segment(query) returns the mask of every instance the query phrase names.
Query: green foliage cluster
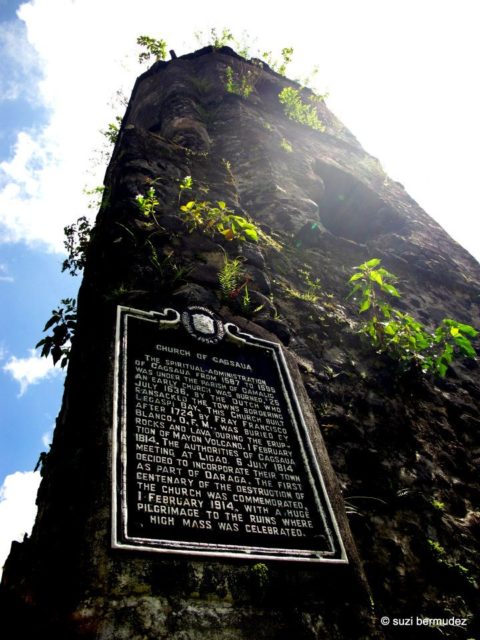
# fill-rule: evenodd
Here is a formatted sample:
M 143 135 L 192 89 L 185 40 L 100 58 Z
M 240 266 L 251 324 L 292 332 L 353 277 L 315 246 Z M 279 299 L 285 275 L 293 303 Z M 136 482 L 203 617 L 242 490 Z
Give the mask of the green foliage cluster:
M 291 87 L 286 87 L 280 92 L 278 97 L 280 102 L 283 106 L 285 115 L 290 119 L 298 123 L 303 124 L 311 128 L 322 132 L 325 131 L 325 126 L 318 117 L 315 104 L 315 101 L 321 101 L 323 97 L 313 96 L 310 99 L 311 104 L 306 104 L 303 100 L 298 89 Z
M 235 187 L 237 184 L 235 177 L 232 170 L 232 166 L 230 161 L 224 158 L 222 158 L 222 163 L 224 167 L 230 183 L 231 184 Z
M 320 280 L 319 278 L 312 279 L 310 271 L 307 268 L 298 270 L 299 275 L 308 289 L 305 291 L 300 291 L 288 285 L 282 285 L 287 294 L 293 297 L 307 302 L 316 303 L 318 300 L 318 292 L 321 287 Z
M 292 146 L 286 138 L 282 138 L 281 143 L 280 141 L 280 146 L 284 151 L 289 153 L 293 152 L 293 148 Z
M 219 49 L 231 42 L 235 40 L 233 33 L 227 28 L 223 28 L 219 33 L 215 27 L 212 27 L 209 32 L 198 31 L 194 33 L 194 36 L 200 46 L 212 46 L 216 49 Z
M 253 90 L 261 72 L 261 67 L 258 65 L 248 65 L 243 63 L 235 71 L 232 66 L 227 66 L 225 70 L 225 80 L 224 85 L 227 92 L 237 95 L 245 99 L 247 99 Z
M 75 333 L 77 321 L 76 300 L 71 298 L 62 299 L 59 308 L 52 311 L 52 316 L 47 322 L 43 330 L 44 332 L 53 327 L 52 334 L 47 336 L 36 344 L 35 348 L 42 347 L 41 356 L 45 357 L 52 356 L 54 366 L 58 361 L 63 369 L 68 362 L 70 353 L 70 343 Z
M 244 32 L 240 37 L 235 36 L 233 32 L 228 28 L 224 28 L 218 33 L 216 28 L 212 28 L 207 33 L 199 31 L 194 34 L 197 41 L 202 46 L 210 45 L 218 49 L 231 43 L 242 57 L 252 59 L 259 58 L 265 62 L 276 72 L 282 75 L 286 75 L 287 66 L 291 63 L 294 51 L 292 47 L 286 47 L 281 50 L 280 55 L 280 60 L 274 57 L 273 51 L 261 51 L 256 47 L 248 33 Z
M 67 258 L 63 261 L 62 268 L 62 272 L 68 270 L 70 274 L 74 276 L 85 267 L 86 259 L 86 252 L 92 236 L 92 228 L 89 221 L 85 216 L 81 216 L 75 223 L 64 227 L 65 240 L 64 241 L 64 246 L 67 252 Z
M 120 116 L 116 116 L 114 122 L 107 125 L 107 129 L 101 131 L 110 144 L 115 144 L 118 138 L 119 133 L 123 118 Z
M 247 58 L 257 57 L 263 59 L 275 72 L 285 75 L 287 66 L 291 62 L 293 54 L 293 48 L 287 46 L 281 50 L 280 61 L 276 59 L 271 51 L 262 51 L 258 49 L 249 34 L 244 31 L 239 38 L 228 28 L 225 27 L 218 31 L 215 27 L 207 31 L 198 31 L 194 33 L 195 39 L 200 46 L 212 45 L 215 49 L 219 49 L 230 44 L 235 48 L 242 57 Z
M 87 205 L 88 209 L 93 210 L 98 210 L 102 205 L 102 201 L 106 192 L 104 185 L 100 185 L 89 189 L 84 187 L 83 193 L 88 196 L 90 199 Z
M 211 41 L 212 45 L 215 49 L 219 49 L 226 45 L 234 39 L 232 32 L 227 28 L 223 28 L 221 32 L 218 34 L 216 28 L 211 28 L 210 33 Z
M 191 269 L 180 263 L 172 250 L 165 255 L 160 255 L 157 249 L 154 245 L 151 240 L 147 240 L 146 244 L 150 253 L 149 258 L 150 262 L 157 272 L 160 277 L 160 281 L 165 288 L 174 288 L 177 282 L 184 278 Z
M 471 584 L 477 588 L 477 584 L 474 578 L 470 573 L 469 569 L 463 565 L 449 558 L 447 552 L 443 546 L 437 541 L 429 538 L 427 541 L 430 549 L 439 563 L 445 566 L 449 569 L 453 569 L 457 572 Z
M 224 259 L 224 264 L 218 275 L 219 282 L 222 293 L 225 299 L 236 297 L 236 292 L 242 276 L 242 263 L 240 258 L 229 259 L 226 255 Z
M 310 72 L 305 76 L 298 78 L 294 79 L 303 87 L 311 87 L 315 83 L 315 79 L 318 74 L 320 70 L 318 66 L 314 66 Z M 324 93 L 320 98 L 320 99 L 324 100 L 328 97 L 328 93 Z
M 271 51 L 266 51 L 261 54 L 262 59 L 269 65 L 272 70 L 278 73 L 283 76 L 286 76 L 287 67 L 291 62 L 293 57 L 294 49 L 290 47 L 286 47 L 281 50 L 281 62 L 274 59 Z
M 313 279 L 310 271 L 306 268 L 299 270 L 299 274 L 302 278 L 307 287 L 307 290 L 305 294 L 306 298 L 315 303 L 318 299 L 318 292 L 321 288 L 320 278 Z
M 469 339 L 477 337 L 478 333 L 473 327 L 448 318 L 443 319 L 439 326 L 432 332 L 411 316 L 393 307 L 390 302 L 390 298 L 399 298 L 400 294 L 394 285 L 397 278 L 381 266 L 381 260 L 374 258 L 354 268 L 356 273 L 348 280 L 352 288 L 349 296 L 353 296 L 358 302 L 358 310 L 360 314 L 367 314 L 360 329 L 368 337 L 373 347 L 380 352 L 384 352 L 400 363 L 403 369 L 419 369 L 423 374 L 430 373 L 436 376 L 444 377 L 456 354 L 472 358 L 477 355 Z
M 292 62 L 294 49 L 290 47 L 281 48 L 280 60 L 270 51 L 262 51 L 256 48 L 252 56 L 252 46 L 248 42 L 248 35 L 239 40 L 230 29 L 225 27 L 220 30 L 214 27 L 207 32 L 199 31 L 194 34 L 197 41 L 201 46 L 211 45 L 216 50 L 220 49 L 230 43 L 236 47 L 242 57 L 249 58 L 250 65 L 243 63 L 240 69 L 235 69 L 231 66 L 227 66 L 224 76 L 224 85 L 227 92 L 246 98 L 251 94 L 260 75 L 262 68 L 262 60 L 268 64 L 271 69 L 281 75 L 286 77 L 287 67 Z M 280 102 L 284 105 L 286 115 L 295 121 L 320 131 L 326 130 L 323 124 L 318 118 L 314 103 L 325 99 L 325 96 L 312 96 L 309 104 L 304 104 L 299 91 L 290 87 L 283 90 L 279 95 Z M 166 59 L 167 51 L 167 44 L 165 40 L 144 35 L 137 37 L 137 42 L 144 50 L 138 56 L 139 62 L 149 61 L 152 57 L 155 61 Z M 119 128 L 116 123 L 110 123 L 106 131 L 102 131 L 109 141 L 115 143 Z M 313 76 L 318 73 L 318 68 L 315 68 L 308 78 L 298 81 L 305 86 L 310 83 Z M 119 124 L 122 120 L 117 118 Z
M 195 198 L 180 207 L 181 216 L 190 231 L 199 229 L 210 235 L 218 233 L 228 240 L 243 240 L 258 241 L 258 231 L 255 224 L 249 221 L 243 216 L 235 214 L 233 210 L 228 207 L 224 201 L 219 200 L 214 204 L 209 201 L 199 201 Z M 193 190 L 193 181 L 191 176 L 187 176 L 179 183 L 179 202 L 184 191 L 189 191 Z M 223 161 L 225 166 L 227 161 Z
M 80 216 L 75 223 L 64 227 L 64 236 L 65 234 L 64 246 L 67 253 L 67 257 L 62 264 L 62 272 L 68 270 L 73 277 L 84 268 L 86 261 L 86 252 L 93 235 L 93 229 L 89 221 L 85 216 Z M 102 206 L 102 197 L 104 204 L 107 199 L 104 195 L 106 193 L 104 186 L 97 186 L 91 189 L 84 189 L 84 194 L 90 197 L 87 207 L 88 209 L 97 210 Z
M 185 191 L 191 191 L 193 188 L 193 180 L 191 176 L 187 175 L 180 181 L 179 185 L 179 189 L 178 202 L 180 206 L 182 196 Z
M 42 347 L 41 356 L 45 357 L 52 356 L 54 365 L 59 361 L 62 368 L 66 366 L 69 358 L 71 339 L 74 335 L 76 324 L 76 300 L 71 298 L 62 299 L 58 309 L 52 311 L 52 316 L 47 322 L 43 330 L 44 332 L 53 327 L 52 334 L 41 340 L 36 344 L 35 348 Z M 62 271 L 68 271 L 73 277 L 85 267 L 87 250 L 93 235 L 93 229 L 86 216 L 80 216 L 75 223 L 64 227 L 64 246 L 68 257 L 62 262 Z M 92 189 L 84 189 L 84 193 L 92 198 L 87 205 L 89 209 L 96 209 L 100 206 L 101 200 L 105 190 L 103 186 L 98 186 Z
M 193 190 L 193 181 L 191 176 L 187 176 L 179 182 L 178 204 L 180 216 L 190 232 L 199 230 L 213 237 L 217 233 L 221 235 L 228 240 L 252 241 L 257 242 L 260 235 L 256 225 L 243 216 L 237 214 L 223 201 L 219 200 L 214 203 L 206 200 L 199 201 L 195 197 L 182 205 L 181 201 L 184 193 Z M 145 195 L 138 194 L 135 199 L 136 204 L 141 213 L 147 218 L 152 217 L 156 225 L 161 227 L 155 215 L 159 203 L 154 186 L 151 184 Z
M 159 201 L 156 196 L 155 188 L 152 186 L 150 186 L 147 191 L 145 195 L 138 194 L 135 199 L 136 200 L 136 204 L 139 210 L 146 218 L 152 216 L 155 220 L 155 211 L 158 205 L 159 205 Z
M 250 293 L 248 287 L 248 283 L 252 280 L 251 276 L 243 271 L 241 258 L 230 259 L 225 255 L 223 265 L 218 274 L 218 278 L 223 298 L 228 301 L 237 301 L 242 312 L 247 315 L 256 313 L 263 308 L 263 304 L 252 310 Z
M 140 63 L 148 61 L 152 58 L 156 61 L 161 60 L 165 60 L 167 53 L 167 44 L 165 40 L 161 39 L 157 39 L 143 35 L 142 35 L 137 38 L 137 44 L 145 49 L 139 54 L 138 59 Z
M 235 214 L 233 210 L 228 207 L 224 201 L 216 201 L 215 205 L 208 201 L 202 201 L 192 200 L 180 207 L 183 219 L 190 231 L 196 230 L 200 230 L 212 236 L 216 233 L 221 234 L 227 240 L 242 240 L 258 241 L 258 233 L 255 225 L 242 216 Z
M 431 502 L 433 508 L 439 511 L 444 511 L 445 509 L 445 503 L 436 499 L 432 499 Z
M 269 570 L 267 566 L 263 563 L 257 563 L 251 567 L 251 571 L 254 578 L 257 584 L 256 585 L 260 590 L 264 590 L 267 585 L 269 580 Z

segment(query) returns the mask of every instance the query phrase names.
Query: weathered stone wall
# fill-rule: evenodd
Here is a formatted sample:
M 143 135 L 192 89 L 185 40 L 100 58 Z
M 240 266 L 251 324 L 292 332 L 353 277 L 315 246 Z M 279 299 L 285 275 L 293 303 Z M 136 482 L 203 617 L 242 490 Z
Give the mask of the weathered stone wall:
M 107 191 L 90 250 L 79 302 L 79 322 L 61 411 L 38 498 L 39 513 L 31 539 L 14 545 L 3 576 L 2 599 L 22 638 L 43 629 L 51 638 L 148 639 L 224 639 L 397 638 L 469 638 L 480 634 L 478 564 L 480 521 L 478 466 L 480 446 L 478 407 L 480 392 L 479 369 L 475 360 L 456 364 L 443 381 L 400 375 L 388 357 L 376 354 L 358 333 L 358 317 L 346 283 L 353 267 L 374 256 L 400 278 L 401 307 L 431 327 L 446 316 L 480 327 L 478 288 L 480 266 L 417 206 L 398 183 L 392 182 L 322 102 L 318 110 L 327 130 L 321 133 L 287 119 L 278 100 L 279 90 L 292 83 L 267 69 L 258 74 L 254 91 L 247 99 L 225 92 L 224 77 L 227 64 L 240 72 L 249 65 L 228 49 L 208 49 L 151 67 L 136 83 L 106 178 Z M 117 303 L 151 311 L 200 303 L 247 330 L 283 342 L 298 363 L 347 506 L 354 544 L 339 510 L 351 562 L 348 567 L 296 565 L 269 561 L 267 582 L 260 581 L 251 562 L 168 558 L 110 549 L 110 474 L 114 320 Z M 190 174 L 200 198 L 225 201 L 241 215 L 248 214 L 272 240 L 256 244 L 211 238 L 200 232 L 188 233 L 178 214 L 178 183 Z M 225 255 L 243 257 L 246 272 L 250 274 L 251 311 L 243 314 L 237 300 L 223 300 L 217 278 Z M 380 626 L 383 617 L 469 618 L 469 629 Z M 139 212 L 134 196 L 145 193 L 153 179 L 159 203 L 156 227 Z M 316 299 L 306 300 L 305 268 L 322 283 Z M 335 479 L 329 476 L 330 489 L 335 493 Z

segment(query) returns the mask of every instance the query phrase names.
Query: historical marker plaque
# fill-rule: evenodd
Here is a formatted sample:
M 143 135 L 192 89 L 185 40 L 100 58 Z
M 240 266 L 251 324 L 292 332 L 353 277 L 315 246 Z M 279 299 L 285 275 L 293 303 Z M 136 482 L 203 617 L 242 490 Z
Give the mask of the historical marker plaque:
M 345 552 L 280 345 L 240 332 L 234 324 L 224 325 L 219 317 L 202 307 L 191 307 L 181 314 L 171 308 L 159 313 L 118 307 L 117 330 L 113 448 L 113 547 L 118 548 L 223 556 L 334 562 L 346 562 Z

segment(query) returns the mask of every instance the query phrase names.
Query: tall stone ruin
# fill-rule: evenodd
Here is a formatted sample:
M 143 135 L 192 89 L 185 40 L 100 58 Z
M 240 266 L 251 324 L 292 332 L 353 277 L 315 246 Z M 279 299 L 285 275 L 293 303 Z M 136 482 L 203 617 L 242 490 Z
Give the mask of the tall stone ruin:
M 393 181 L 321 101 L 316 107 L 324 132 L 287 118 L 277 96 L 284 87 L 298 85 L 267 68 L 244 60 L 229 48 L 207 48 L 154 66 L 137 80 L 106 175 L 106 191 L 90 245 L 78 303 L 78 325 L 72 349 L 63 402 L 38 495 L 38 515 L 31 537 L 13 545 L 5 566 L 1 594 L 3 627 L 11 639 L 43 634 L 52 639 L 146 640 L 249 639 L 473 638 L 480 635 L 478 555 L 480 551 L 479 418 L 480 378 L 476 360 L 457 361 L 443 379 L 402 372 L 387 355 L 377 353 L 359 331 L 359 317 L 347 283 L 353 267 L 375 257 L 399 278 L 399 307 L 432 328 L 446 316 L 480 328 L 479 264 L 455 242 Z M 179 207 L 192 200 L 220 203 L 261 230 L 259 241 L 231 239 L 214 222 L 209 230 L 187 225 Z M 154 405 L 172 416 L 169 424 L 135 422 L 134 374 L 158 395 Z M 234 78 L 253 77 L 253 92 L 247 97 L 225 90 L 226 67 L 232 67 Z M 238 258 L 242 275 L 232 290 L 221 290 L 219 271 Z M 137 196 L 153 188 L 157 204 L 147 217 L 139 208 Z M 195 352 L 215 363 L 210 370 L 189 357 Z M 192 398 L 205 401 L 199 410 L 187 407 Z M 191 175 L 193 190 L 178 188 Z M 420 621 L 442 619 L 441 628 Z M 242 406 L 243 424 L 232 412 Z M 172 509 L 189 508 L 182 518 Z

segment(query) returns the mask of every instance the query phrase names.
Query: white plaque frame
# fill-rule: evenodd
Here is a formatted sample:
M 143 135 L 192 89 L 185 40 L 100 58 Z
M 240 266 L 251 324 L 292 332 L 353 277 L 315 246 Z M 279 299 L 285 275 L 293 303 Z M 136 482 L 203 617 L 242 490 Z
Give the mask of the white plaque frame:
M 128 512 L 126 500 L 127 492 L 126 481 L 127 465 L 126 444 L 127 414 L 126 409 L 127 397 L 128 320 L 131 316 L 158 325 L 159 329 L 173 327 L 181 323 L 181 313 L 167 307 L 163 312 L 147 311 L 121 306 L 117 306 L 114 371 L 112 443 L 112 519 L 111 534 L 112 548 L 136 551 L 231 558 L 277 560 L 338 564 L 349 564 L 338 524 L 327 491 L 322 473 L 308 433 L 307 427 L 283 351 L 280 345 L 240 331 L 236 325 L 229 323 L 222 326 L 226 338 L 272 353 L 290 416 L 291 422 L 301 453 L 302 462 L 312 489 L 318 511 L 321 516 L 331 550 L 322 552 L 314 549 L 292 549 L 178 540 L 154 540 L 127 535 Z

